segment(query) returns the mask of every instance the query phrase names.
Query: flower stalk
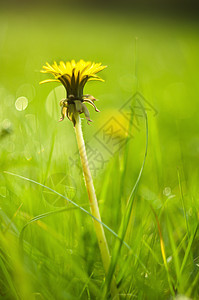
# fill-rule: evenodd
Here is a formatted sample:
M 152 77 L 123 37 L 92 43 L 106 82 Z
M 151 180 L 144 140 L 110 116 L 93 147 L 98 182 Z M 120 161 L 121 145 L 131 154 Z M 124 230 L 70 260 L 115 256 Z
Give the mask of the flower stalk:
M 93 182 L 88 162 L 83 134 L 81 124 L 80 114 L 76 114 L 76 121 L 75 130 L 78 147 L 84 176 L 88 195 L 89 199 L 91 212 L 94 217 L 101 221 L 101 218 L 97 199 Z M 94 225 L 100 251 L 103 264 L 105 272 L 107 275 L 109 269 L 110 263 L 110 255 L 108 246 L 103 226 L 98 221 L 94 220 Z M 115 279 L 113 278 L 111 285 L 111 290 L 112 298 L 116 300 L 117 299 L 119 299 L 119 297 Z

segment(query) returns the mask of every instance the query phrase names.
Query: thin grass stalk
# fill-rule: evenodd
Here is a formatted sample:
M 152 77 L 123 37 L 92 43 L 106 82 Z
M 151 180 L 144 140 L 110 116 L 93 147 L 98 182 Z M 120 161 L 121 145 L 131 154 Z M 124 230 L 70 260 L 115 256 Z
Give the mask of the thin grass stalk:
M 92 177 L 89 166 L 86 151 L 81 124 L 81 120 L 78 112 L 75 117 L 76 121 L 75 128 L 75 130 L 77 141 L 83 172 L 86 186 L 92 215 L 101 221 L 101 217 L 98 204 Z M 105 273 L 108 274 L 110 263 L 111 263 L 110 254 L 105 234 L 103 226 L 98 222 L 94 219 L 94 225 L 100 251 Z M 111 294 L 113 299 L 119 299 L 119 296 L 116 283 L 115 278 L 113 277 L 110 288 L 111 290 Z
M 158 217 L 155 211 L 151 205 L 151 208 L 155 217 L 158 229 L 160 240 L 160 244 L 161 252 L 163 260 L 163 261 L 167 275 L 170 291 L 173 297 L 175 297 L 175 293 L 173 284 L 173 280 L 169 271 L 166 255 L 164 240 L 163 239 L 161 227 L 159 222 Z
M 115 271 L 116 266 L 121 250 L 123 240 L 124 241 L 129 223 L 135 196 L 143 171 L 145 164 L 147 154 L 148 146 L 148 120 L 147 115 L 143 107 L 142 107 L 145 118 L 146 128 L 146 141 L 145 152 L 143 162 L 137 179 L 134 185 L 127 202 L 125 213 L 123 216 L 121 223 L 119 228 L 118 235 L 121 238 L 117 241 L 116 241 L 112 255 L 111 265 L 109 269 L 109 272 L 104 285 L 104 289 L 103 297 L 105 297 L 104 295 L 106 295 L 106 291 L 109 287 L 113 275 Z M 130 123 L 131 122 L 133 121 L 133 116 L 132 114 Z M 142 264 L 142 265 L 146 271 L 146 267 Z M 129 129 L 131 129 L 131 123 L 130 125 Z M 140 262 L 141 262 L 139 258 L 137 258 Z

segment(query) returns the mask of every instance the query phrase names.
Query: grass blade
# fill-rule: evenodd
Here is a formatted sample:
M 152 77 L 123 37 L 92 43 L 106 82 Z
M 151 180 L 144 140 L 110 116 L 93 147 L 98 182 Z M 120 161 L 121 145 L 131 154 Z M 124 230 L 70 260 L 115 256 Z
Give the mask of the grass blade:
M 146 139 L 145 152 L 141 168 L 136 181 L 132 189 L 127 202 L 126 211 L 122 219 L 118 234 L 120 238 L 120 239 L 116 241 L 115 247 L 112 256 L 111 264 L 110 266 L 108 275 L 105 282 L 103 294 L 104 296 L 105 297 L 110 285 L 113 275 L 114 274 L 117 262 L 121 250 L 122 244 L 124 240 L 128 226 L 131 214 L 135 196 L 144 168 L 147 155 L 148 145 L 148 120 L 147 115 L 142 105 L 143 104 L 140 104 L 143 110 L 144 115 L 145 117 L 146 135 Z M 141 262 L 138 257 L 139 262 L 141 263 L 145 270 L 147 270 L 147 269 L 142 262 Z
M 78 208 L 83 212 L 90 216 L 90 217 L 94 219 L 98 222 L 112 234 L 118 239 L 119 239 L 121 243 L 125 245 L 130 251 L 131 249 L 131 247 L 124 241 L 122 241 L 118 234 L 114 232 L 111 228 L 106 225 L 106 224 L 99 220 L 90 213 L 87 210 L 80 206 L 76 203 L 63 195 L 52 189 L 51 188 L 44 185 L 36 181 L 25 177 L 11 172 L 5 171 L 3 172 L 6 174 L 8 174 L 19 178 L 30 182 L 42 187 L 48 190 L 49 190 L 54 193 L 68 201 L 70 203 L 77 208 Z

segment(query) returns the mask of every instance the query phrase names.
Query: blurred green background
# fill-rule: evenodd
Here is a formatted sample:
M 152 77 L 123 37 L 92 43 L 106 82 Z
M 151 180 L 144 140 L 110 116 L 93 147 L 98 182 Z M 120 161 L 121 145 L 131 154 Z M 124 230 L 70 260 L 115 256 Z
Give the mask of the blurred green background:
M 48 217 L 27 227 L 24 236 L 24 246 L 25 258 L 23 262 L 18 254 L 18 236 L 23 227 L 32 217 L 67 206 L 67 202 L 42 188 L 2 172 L 9 171 L 37 181 L 54 189 L 89 210 L 84 180 L 80 171 L 73 125 L 67 119 L 59 124 L 60 112 L 59 102 L 64 96 L 64 89 L 55 83 L 39 85 L 40 81 L 49 77 L 39 72 L 46 62 L 84 59 L 103 63 L 109 67 L 100 74 L 106 83 L 91 82 L 86 85 L 85 92 L 93 95 L 100 100 L 97 105 L 101 112 L 97 113 L 90 107 L 92 125 L 88 127 L 86 120 L 82 120 L 85 140 L 102 154 L 107 160 L 98 173 L 93 169 L 94 181 L 104 223 L 117 232 L 123 215 L 126 201 L 138 175 L 144 156 L 146 139 L 143 115 L 139 120 L 139 133 L 134 127 L 128 146 L 128 160 L 124 171 L 123 167 L 125 147 L 111 155 L 96 140 L 96 134 L 112 117 L 120 123 L 128 131 L 128 121 L 119 110 L 137 92 L 141 93 L 143 104 L 148 112 L 149 140 L 148 153 L 143 175 L 136 196 L 126 240 L 147 267 L 148 272 L 143 271 L 136 258 L 125 249 L 118 260 L 117 276 L 122 299 L 171 299 L 168 276 L 172 282 L 176 295 L 183 294 L 196 300 L 198 296 L 198 252 L 199 240 L 197 231 L 198 221 L 198 203 L 199 121 L 198 117 L 199 79 L 199 25 L 194 12 L 186 16 L 186 5 L 180 15 L 176 10 L 160 10 L 147 12 L 144 6 L 134 9 L 133 5 L 116 9 L 80 4 L 74 7 L 60 2 L 56 5 L 23 4 L 3 7 L 0 13 L 0 167 L 0 219 L 1 223 L 0 294 L 3 299 L 96 299 L 104 279 L 104 274 L 92 225 L 92 220 L 77 209 Z M 155 210 L 161 224 L 169 269 L 169 277 L 162 260 L 158 230 L 151 206 Z M 114 249 L 115 238 L 107 232 L 110 249 Z

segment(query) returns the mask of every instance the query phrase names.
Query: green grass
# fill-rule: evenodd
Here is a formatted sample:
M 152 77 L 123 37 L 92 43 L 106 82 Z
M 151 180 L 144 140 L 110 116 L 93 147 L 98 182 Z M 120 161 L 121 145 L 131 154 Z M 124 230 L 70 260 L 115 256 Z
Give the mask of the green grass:
M 59 102 L 64 95 L 62 87 L 52 91 L 57 85 L 52 83 L 40 86 L 38 82 L 46 78 L 39 70 L 46 61 L 76 59 L 99 61 L 109 66 L 102 74 L 106 83 L 89 83 L 84 90 L 101 100 L 97 103 L 101 113 L 96 113 L 90 108 L 91 118 L 94 122 L 89 127 L 83 119 L 84 135 L 89 147 L 97 148 L 107 161 L 97 173 L 92 170 L 103 223 L 115 232 L 116 236 L 109 230 L 105 230 L 112 257 L 112 268 L 115 272 L 121 299 L 170 299 L 176 295 L 184 295 L 193 299 L 198 299 L 199 238 L 198 227 L 199 210 L 198 193 L 198 175 L 199 138 L 198 103 L 199 91 L 198 84 L 199 70 L 198 53 L 199 47 L 198 24 L 185 20 L 177 20 L 139 15 L 125 15 L 80 11 L 76 13 L 68 11 L 40 9 L 42 11 L 0 12 L 0 94 L 1 104 L 0 117 L 1 129 L 0 144 L 0 295 L 2 299 L 101 299 L 108 287 L 112 272 L 106 281 L 91 217 L 78 206 L 89 212 L 89 204 L 82 174 L 79 170 L 79 162 L 73 126 L 68 120 L 58 123 L 60 116 Z M 141 178 L 127 209 L 127 202 L 136 182 L 144 160 L 146 141 L 146 130 L 144 118 L 139 118 L 139 133 L 133 126 L 129 132 L 135 137 L 112 156 L 95 138 L 96 133 L 112 116 L 128 130 L 129 124 L 118 110 L 138 90 L 159 113 L 148 110 L 148 151 Z M 15 173 L 47 186 L 75 202 L 77 206 L 41 186 L 18 177 L 12 176 L 2 171 Z M 16 111 L 15 100 L 23 95 L 29 100 L 28 107 L 22 111 Z M 19 247 L 19 237 L 23 229 L 22 241 L 23 249 Z M 118 237 L 122 238 L 129 247 L 120 243 Z M 77 166 L 71 160 L 77 160 Z

